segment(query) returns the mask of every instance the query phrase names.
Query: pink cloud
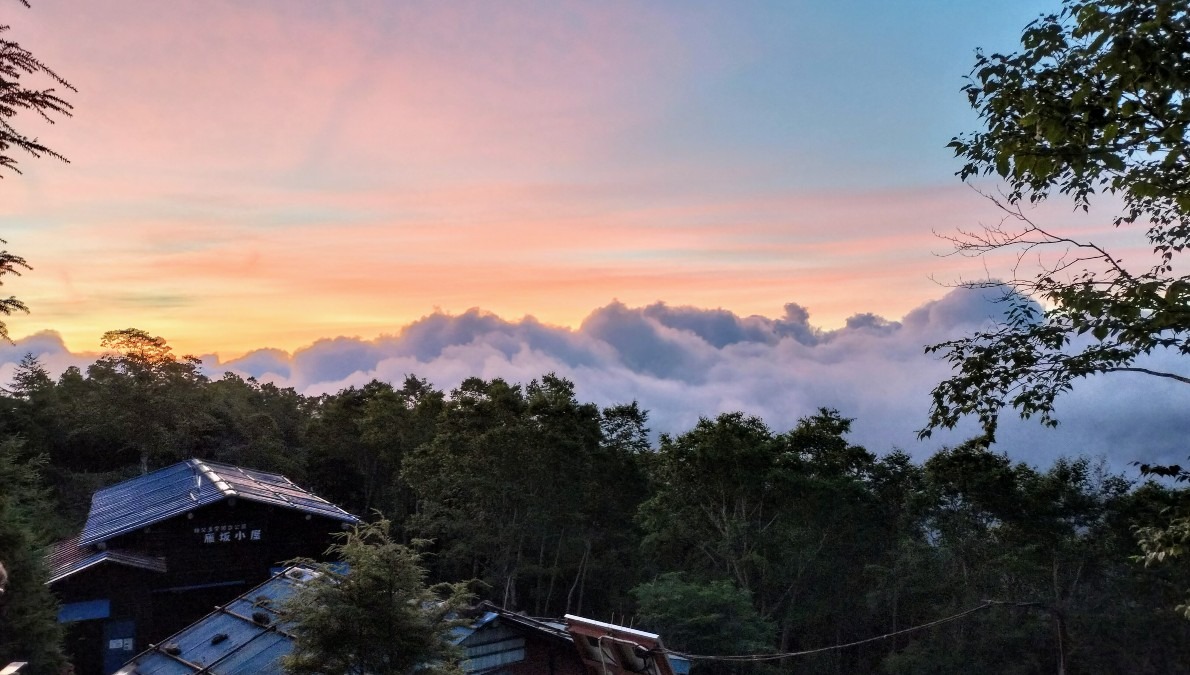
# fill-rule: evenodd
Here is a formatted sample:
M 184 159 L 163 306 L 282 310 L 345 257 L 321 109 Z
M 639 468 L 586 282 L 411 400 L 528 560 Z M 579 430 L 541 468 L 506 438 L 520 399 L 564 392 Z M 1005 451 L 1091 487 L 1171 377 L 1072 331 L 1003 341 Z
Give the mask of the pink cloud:
M 213 3 L 146 10 L 140 3 L 121 2 L 79 6 L 43 2 L 18 26 L 44 57 L 80 85 L 74 120 L 53 131 L 59 145 L 68 149 L 78 172 L 106 173 L 115 179 L 191 176 L 201 182 L 227 177 L 266 184 L 361 172 L 452 181 L 476 168 L 507 170 L 553 157 L 569 166 L 603 147 L 609 132 L 650 111 L 656 100 L 644 97 L 632 109 L 619 105 L 623 95 L 682 59 L 682 47 L 647 9 L 626 4 L 523 6 L 474 4 L 451 6 L 435 3 L 339 7 L 316 3 Z
M 10 322 L 16 336 L 52 326 L 75 348 L 92 347 L 105 329 L 133 324 L 169 336 L 184 350 L 235 354 L 264 344 L 290 349 L 328 335 L 375 336 L 440 307 L 456 313 L 478 305 L 508 316 L 532 315 L 570 327 L 613 298 L 640 307 L 658 301 L 777 316 L 790 296 L 802 297 L 822 326 L 837 327 L 858 310 L 898 316 L 939 291 L 929 274 L 949 282 L 980 266 L 931 255 L 945 247 L 929 233 L 986 219 L 985 205 L 965 188 L 817 191 L 761 180 L 768 169 L 735 158 L 708 165 L 681 156 L 610 162 L 625 142 L 675 115 L 674 83 L 693 65 L 724 73 L 766 52 L 703 55 L 698 49 L 721 38 L 712 29 L 688 34 L 660 11 L 636 3 L 462 4 L 205 3 L 147 7 L 131 0 L 97 4 L 43 0 L 13 17 L 14 33 L 80 87 L 75 118 L 41 131 L 73 159 L 69 167 L 34 161 L 20 180 L 5 181 L 0 213 L 9 247 L 30 259 L 36 271 L 6 285 L 36 311 Z
M 819 194 L 762 194 L 752 198 L 708 196 L 666 207 L 617 200 L 617 192 L 586 189 L 586 201 L 570 201 L 568 186 L 512 184 L 463 186 L 420 193 L 357 190 L 345 195 L 325 191 L 293 196 L 284 191 L 245 189 L 225 206 L 189 214 L 176 203 L 157 215 L 100 214 L 74 223 L 83 205 L 48 214 L 66 224 L 40 229 L 33 213 L 2 205 L 12 220 L 28 219 L 31 225 L 9 234 L 10 245 L 30 258 L 37 270 L 13 283 L 37 314 L 14 322 L 15 334 L 52 325 L 72 344 L 89 346 L 112 324 L 135 325 L 172 335 L 188 350 L 237 353 L 265 344 L 289 349 L 329 334 L 375 336 L 438 306 L 455 312 L 479 305 L 507 316 L 533 314 L 553 323 L 576 326 L 588 310 L 614 298 L 641 306 L 658 300 L 765 315 L 777 313 L 791 294 L 803 295 L 822 325 L 836 327 L 858 310 L 901 315 L 940 288 L 929 275 L 944 283 L 983 274 L 979 261 L 935 256 L 947 246 L 929 232 L 996 217 L 983 200 L 966 188 Z M 1052 207 L 1038 216 L 1076 231 L 1086 227 L 1082 219 Z M 1010 260 L 992 259 L 991 272 L 1002 275 Z

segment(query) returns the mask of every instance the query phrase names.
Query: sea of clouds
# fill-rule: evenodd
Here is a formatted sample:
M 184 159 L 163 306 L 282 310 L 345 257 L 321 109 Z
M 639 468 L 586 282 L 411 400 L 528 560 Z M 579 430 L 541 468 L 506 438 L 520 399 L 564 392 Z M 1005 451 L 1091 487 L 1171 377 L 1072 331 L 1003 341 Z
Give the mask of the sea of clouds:
M 926 422 L 931 388 L 949 374 L 947 363 L 924 353 L 924 346 L 974 331 L 996 319 L 1006 307 L 990 294 L 958 289 L 925 303 L 895 321 L 870 314 L 855 315 L 836 331 L 816 328 L 805 308 L 790 302 L 782 317 L 740 316 L 726 310 L 671 306 L 661 303 L 632 308 L 615 301 L 590 313 L 577 329 L 546 325 L 530 317 L 513 321 L 476 309 L 457 315 L 432 313 L 391 334 L 372 339 L 339 337 L 320 341 L 292 353 L 264 348 L 225 362 L 212 355 L 202 357 L 205 371 L 216 377 L 228 371 L 309 394 L 331 393 L 376 379 L 398 384 L 410 373 L 448 391 L 470 375 L 525 383 L 550 371 L 574 381 L 579 399 L 605 405 L 636 400 L 648 411 L 653 433 L 682 433 L 702 418 L 738 410 L 760 417 L 779 432 L 823 406 L 855 419 L 851 440 L 879 454 L 899 448 L 922 460 L 944 445 L 954 445 L 978 432 L 973 421 L 920 442 L 916 433 Z M 1059 401 L 1060 427 L 1051 429 L 1007 415 L 998 434 L 998 448 L 1018 459 L 1045 466 L 1061 454 L 1106 457 L 1113 468 L 1135 475 L 1132 461 L 1181 462 L 1190 453 L 1184 404 L 1190 391 L 1184 385 L 1139 374 L 1112 374 L 1083 381 Z M 70 353 L 57 334 L 45 331 L 0 348 L 0 377 L 6 382 L 23 354 L 36 354 L 53 373 L 74 365 L 85 368 L 96 355 Z M 1147 365 L 1161 368 L 1160 357 Z

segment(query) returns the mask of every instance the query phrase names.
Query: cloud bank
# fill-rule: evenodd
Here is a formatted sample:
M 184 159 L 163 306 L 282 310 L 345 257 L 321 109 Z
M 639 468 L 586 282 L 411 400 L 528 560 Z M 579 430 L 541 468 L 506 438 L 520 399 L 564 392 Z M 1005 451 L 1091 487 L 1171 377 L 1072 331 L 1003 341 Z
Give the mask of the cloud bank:
M 375 379 L 397 383 L 413 373 L 448 391 L 469 376 L 525 382 L 551 371 L 574 381 L 579 398 L 605 405 L 636 400 L 650 412 L 650 426 L 656 433 L 682 433 L 702 418 L 739 409 L 762 418 L 780 432 L 821 407 L 834 408 L 855 419 L 852 440 L 878 453 L 902 448 L 922 460 L 943 445 L 958 443 L 977 432 L 973 423 L 922 442 L 915 435 L 926 419 L 931 388 L 949 373 L 946 363 L 923 353 L 923 346 L 968 333 L 995 319 L 1003 309 L 991 296 L 957 289 L 937 300 L 927 302 L 895 321 L 870 314 L 853 315 L 840 330 L 816 329 L 805 308 L 790 302 L 781 317 L 741 316 L 725 310 L 654 304 L 633 308 L 617 301 L 592 311 L 576 330 L 547 325 L 531 317 L 513 321 L 476 308 L 461 314 L 433 313 L 392 334 L 370 340 L 344 337 L 321 340 L 292 353 L 264 348 L 225 362 L 210 354 L 202 359 L 212 377 L 228 371 L 313 395 L 331 393 Z M 1105 457 L 1119 470 L 1132 461 L 1181 461 L 1189 452 L 1183 434 L 1181 386 L 1141 375 L 1121 374 L 1085 380 L 1059 402 L 1060 427 L 1054 430 L 1006 416 L 997 445 L 1015 458 L 1044 466 L 1060 455 L 1084 454 Z M 10 379 L 14 364 L 26 353 L 38 354 L 51 371 L 90 364 L 95 354 L 70 354 L 58 336 L 47 331 L 0 349 L 0 378 Z

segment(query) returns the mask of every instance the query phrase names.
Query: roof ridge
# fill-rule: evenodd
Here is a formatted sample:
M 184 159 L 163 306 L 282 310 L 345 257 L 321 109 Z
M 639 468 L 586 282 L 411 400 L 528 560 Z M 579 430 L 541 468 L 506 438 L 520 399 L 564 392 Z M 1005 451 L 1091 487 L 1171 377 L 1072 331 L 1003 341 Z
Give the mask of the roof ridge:
M 242 476 L 245 479 L 251 482 L 255 486 L 290 505 L 297 504 L 291 498 L 275 489 L 267 483 L 258 479 L 249 473 L 245 468 L 238 466 L 233 466 Z M 275 476 L 284 480 L 289 484 L 313 497 L 318 497 L 298 486 L 285 476 L 278 473 L 263 471 L 256 471 L 259 473 Z
M 194 459 L 198 464 L 193 466 L 199 470 L 211 481 L 212 485 L 222 493 L 228 496 L 235 496 L 238 494 L 235 489 L 231 487 L 229 483 L 206 463 L 201 460 Z M 196 474 L 196 489 L 200 487 L 200 477 Z M 235 469 L 240 469 L 232 465 L 227 465 Z

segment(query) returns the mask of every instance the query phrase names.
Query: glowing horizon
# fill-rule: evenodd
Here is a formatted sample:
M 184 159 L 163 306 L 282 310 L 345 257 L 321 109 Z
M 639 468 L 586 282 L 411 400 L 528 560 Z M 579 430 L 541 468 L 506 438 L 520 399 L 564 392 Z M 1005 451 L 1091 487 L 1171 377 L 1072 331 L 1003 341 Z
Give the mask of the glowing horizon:
M 807 308 L 816 327 L 837 328 L 854 314 L 873 313 L 894 319 L 945 292 L 930 276 L 948 282 L 974 270 L 970 262 L 934 257 L 945 246 L 930 234 L 993 217 L 980 197 L 958 184 L 945 142 L 976 125 L 959 90 L 976 46 L 1011 49 L 1022 26 L 1047 7 L 1038 0 L 1003 3 L 866 3 L 832 8 L 738 3 L 472 3 L 180 3 L 150 8 L 129 0 L 96 5 L 36 0 L 32 9 L 9 8 L 10 35 L 77 86 L 74 117 L 48 127 L 22 117 L 17 125 L 71 158 L 71 165 L 20 157 L 22 172 L 0 181 L 0 236 L 35 269 L 3 287 L 34 310 L 6 321 L 14 338 L 53 329 L 72 350 L 94 350 L 103 331 L 133 326 L 166 338 L 178 353 L 216 353 L 227 359 L 262 347 L 295 350 L 325 337 L 386 335 L 436 311 L 457 315 L 472 308 L 572 329 L 614 299 L 637 308 L 657 302 L 778 318 L 789 301 Z

